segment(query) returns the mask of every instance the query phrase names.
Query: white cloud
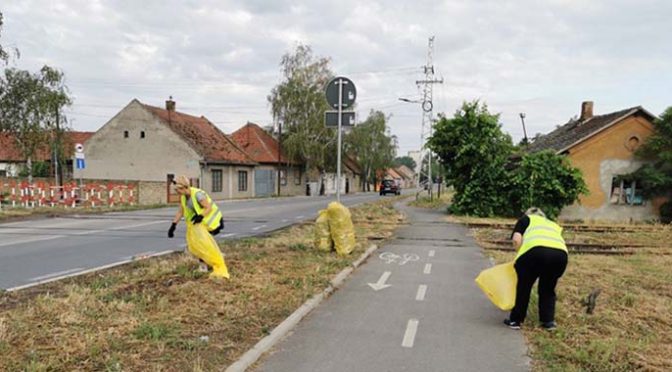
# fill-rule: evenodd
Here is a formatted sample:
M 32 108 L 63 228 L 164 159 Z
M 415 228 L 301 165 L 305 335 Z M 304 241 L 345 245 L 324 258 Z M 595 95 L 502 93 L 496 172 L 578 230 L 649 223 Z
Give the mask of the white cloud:
M 667 17 L 672 11 L 672 3 L 665 0 L 596 0 L 587 2 L 577 0 L 511 1 L 489 0 L 343 1 L 339 2 L 319 1 L 210 0 L 202 1 L 64 1 L 10 0 L 3 2 L 4 25 L 1 44 L 18 47 L 23 55 L 16 66 L 37 70 L 44 62 L 64 70 L 76 100 L 71 115 L 75 129 L 95 130 L 133 98 L 159 106 L 172 94 L 183 111 L 211 118 L 228 132 L 249 120 L 265 124 L 271 121 L 266 96 L 280 79 L 279 58 L 299 43 L 309 43 L 317 55 L 331 57 L 333 72 L 351 77 L 358 86 L 359 118 L 363 120 L 372 108 L 392 114 L 392 132 L 399 137 L 401 153 L 419 147 L 421 110 L 418 105 L 398 101 L 400 97 L 416 99 L 421 95 L 414 81 L 423 78 L 420 67 L 426 62 L 428 36 L 436 35 L 434 60 L 438 77 L 444 76 L 444 84 L 434 86 L 434 108 L 452 115 L 464 100 L 481 99 L 500 115 L 505 129 L 517 139 L 523 135 L 518 113 L 526 111 L 528 134 L 547 131 L 577 114 L 582 100 L 594 100 L 597 114 L 640 104 L 656 114 L 672 103 L 670 64 L 672 60 L 672 26 Z

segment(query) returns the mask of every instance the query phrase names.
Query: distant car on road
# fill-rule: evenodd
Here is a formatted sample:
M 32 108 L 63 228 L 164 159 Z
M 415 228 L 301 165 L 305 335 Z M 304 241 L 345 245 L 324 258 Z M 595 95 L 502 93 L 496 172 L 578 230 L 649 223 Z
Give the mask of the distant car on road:
M 393 180 L 383 180 L 380 185 L 379 192 L 381 196 L 391 193 L 396 195 L 400 195 L 401 189 L 401 187 Z

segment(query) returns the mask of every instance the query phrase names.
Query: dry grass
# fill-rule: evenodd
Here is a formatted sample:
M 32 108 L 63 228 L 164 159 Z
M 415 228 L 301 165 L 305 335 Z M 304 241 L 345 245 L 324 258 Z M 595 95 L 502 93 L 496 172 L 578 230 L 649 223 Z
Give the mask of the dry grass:
M 432 199 L 430 200 L 429 196 L 423 195 L 424 196 L 417 195 L 415 200 L 410 202 L 409 205 L 415 207 L 433 209 L 444 208 L 444 209 L 448 207 L 452 201 L 453 196 L 455 192 L 448 190 L 442 192 L 439 198 L 438 193 L 434 195 Z
M 634 232 L 568 232 L 564 235 L 568 241 L 596 242 L 606 244 L 619 243 L 664 245 L 664 247 L 629 256 L 571 255 L 569 265 L 557 288 L 558 298 L 556 319 L 560 329 L 551 333 L 532 326 L 538 322 L 536 290 L 533 294 L 524 332 L 531 348 L 535 371 L 630 371 L 634 370 L 663 371 L 672 370 L 672 269 L 672 242 L 672 228 L 660 226 L 657 230 Z M 472 230 L 477 240 L 509 238 L 510 231 L 482 228 Z M 598 298 L 594 315 L 586 314 L 582 300 L 593 290 L 598 288 L 602 291 Z M 487 251 L 498 263 L 513 259 L 513 253 Z M 663 252 L 669 255 L 660 255 L 655 252 Z
M 368 245 L 368 236 L 390 236 L 401 216 L 391 207 L 393 199 L 352 209 L 358 235 L 358 246 L 351 256 L 342 258 L 332 254 L 321 253 L 312 248 L 312 224 L 292 227 L 267 238 L 252 238 L 221 244 L 232 278 L 228 281 L 211 280 L 196 271 L 197 260 L 183 254 L 138 262 L 129 266 L 15 293 L 5 293 L 0 299 L 0 370 L 15 371 L 79 370 L 112 371 L 192 371 L 219 370 L 234 361 L 307 299 L 327 287 L 330 279 L 359 256 Z

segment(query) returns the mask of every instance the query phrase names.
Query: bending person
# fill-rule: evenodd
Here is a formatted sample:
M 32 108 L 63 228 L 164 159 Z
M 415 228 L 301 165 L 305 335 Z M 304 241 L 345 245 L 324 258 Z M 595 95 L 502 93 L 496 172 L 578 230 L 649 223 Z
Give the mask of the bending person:
M 555 317 L 555 309 L 556 297 L 555 288 L 559 278 L 564 274 L 568 260 L 567 248 L 562 235 L 562 228 L 554 222 L 547 219 L 543 211 L 537 208 L 529 208 L 521 219 L 517 221 L 512 234 L 513 246 L 518 250 L 514 265 L 518 278 L 517 283 L 515 304 L 508 319 L 503 320 L 505 324 L 513 329 L 519 329 L 524 321 L 527 313 L 531 290 L 536 280 L 539 279 L 538 290 L 539 319 L 543 328 L 551 330 L 556 328 Z

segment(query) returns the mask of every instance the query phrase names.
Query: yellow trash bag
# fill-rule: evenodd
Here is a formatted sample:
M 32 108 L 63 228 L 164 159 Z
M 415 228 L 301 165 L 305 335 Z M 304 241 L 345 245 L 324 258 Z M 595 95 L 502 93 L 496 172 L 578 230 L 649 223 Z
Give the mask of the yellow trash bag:
M 203 260 L 208 265 L 212 267 L 213 271 L 210 275 L 210 277 L 217 278 L 229 278 L 229 272 L 221 252 L 213 236 L 211 236 L 207 229 L 202 223 L 194 224 L 187 222 L 187 231 L 186 235 L 188 250 L 195 256 Z
M 516 296 L 517 275 L 514 266 L 514 261 L 497 265 L 482 271 L 475 280 L 478 285 L 494 305 L 501 309 L 506 311 L 510 310 L 514 307 Z
M 329 223 L 329 219 L 327 210 L 320 210 L 317 218 L 315 222 L 314 239 L 314 245 L 316 249 L 321 251 L 330 252 L 333 248 L 333 242 L 330 233 Z
M 330 233 L 335 245 L 336 250 L 339 255 L 344 256 L 349 254 L 354 250 L 356 242 L 355 237 L 354 228 L 349 210 L 344 206 L 337 202 L 331 202 L 328 206 L 327 210 L 328 212 Z

